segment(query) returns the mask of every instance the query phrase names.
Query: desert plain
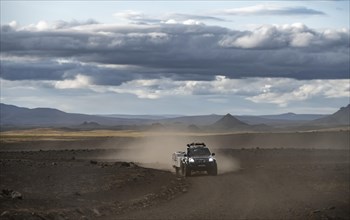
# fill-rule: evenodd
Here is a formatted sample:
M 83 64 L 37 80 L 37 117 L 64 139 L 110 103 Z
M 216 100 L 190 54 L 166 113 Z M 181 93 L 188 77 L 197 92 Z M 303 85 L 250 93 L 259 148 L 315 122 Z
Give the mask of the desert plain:
M 58 129 L 39 129 L 1 132 L 0 173 L 0 219 L 7 219 L 350 219 L 350 182 L 349 129 L 334 129 L 302 132 L 197 133 L 129 131 L 110 131 L 106 130 L 88 131 L 69 131 Z M 195 173 L 190 177 L 176 176 L 171 167 L 171 153 L 177 150 L 184 150 L 187 143 L 198 141 L 206 142 L 211 151 L 216 153 L 219 170 L 219 176 L 209 176 L 204 173 Z

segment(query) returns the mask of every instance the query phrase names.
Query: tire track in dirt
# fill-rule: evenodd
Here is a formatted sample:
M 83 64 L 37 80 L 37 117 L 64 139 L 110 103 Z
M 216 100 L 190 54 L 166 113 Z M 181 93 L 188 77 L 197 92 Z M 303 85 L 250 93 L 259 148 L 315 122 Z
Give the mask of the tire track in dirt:
M 178 220 L 185 219 L 283 219 L 299 219 L 346 218 L 350 213 L 348 206 L 349 202 L 348 198 L 349 192 L 348 188 L 349 184 L 340 182 L 334 191 L 314 191 L 307 182 L 313 185 L 323 185 L 326 181 L 337 177 L 341 173 L 333 172 L 330 173 L 324 172 L 320 177 L 315 170 L 307 171 L 304 168 L 310 166 L 306 163 L 301 166 L 296 165 L 293 167 L 289 165 L 285 166 L 266 165 L 262 166 L 251 166 L 236 172 L 228 173 L 216 176 L 197 175 L 187 178 L 191 185 L 187 193 L 168 202 L 157 205 L 146 210 L 142 210 L 119 216 L 119 219 L 174 219 Z M 338 163 L 336 167 L 340 170 Z M 346 168 L 345 163 L 342 170 Z

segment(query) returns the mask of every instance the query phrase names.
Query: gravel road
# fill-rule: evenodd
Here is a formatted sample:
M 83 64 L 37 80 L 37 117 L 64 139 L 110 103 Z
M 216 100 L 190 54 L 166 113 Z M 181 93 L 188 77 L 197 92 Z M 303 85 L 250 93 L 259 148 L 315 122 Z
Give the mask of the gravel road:
M 350 213 L 349 189 L 350 163 L 349 150 L 255 149 L 216 149 L 217 154 L 225 155 L 226 159 L 234 161 L 240 166 L 232 172 L 225 172 L 217 176 L 209 176 L 199 173 L 187 178 L 178 177 L 169 171 L 145 168 L 132 163 L 105 161 L 99 155 L 118 154 L 118 150 L 83 150 L 63 150 L 0 152 L 0 191 L 0 219 L 178 219 L 339 219 L 349 219 Z

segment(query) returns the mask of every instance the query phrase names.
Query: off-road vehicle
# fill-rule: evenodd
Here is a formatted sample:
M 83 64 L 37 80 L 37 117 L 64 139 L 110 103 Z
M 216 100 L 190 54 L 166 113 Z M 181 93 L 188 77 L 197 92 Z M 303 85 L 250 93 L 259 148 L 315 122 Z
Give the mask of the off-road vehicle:
M 185 176 L 191 176 L 192 171 L 206 171 L 210 175 L 217 175 L 217 163 L 215 157 L 215 153 L 211 153 L 210 151 L 204 143 L 192 143 L 187 145 L 187 152 L 181 151 L 174 152 L 172 156 L 173 162 L 173 166 L 175 169 L 177 174 L 181 174 Z

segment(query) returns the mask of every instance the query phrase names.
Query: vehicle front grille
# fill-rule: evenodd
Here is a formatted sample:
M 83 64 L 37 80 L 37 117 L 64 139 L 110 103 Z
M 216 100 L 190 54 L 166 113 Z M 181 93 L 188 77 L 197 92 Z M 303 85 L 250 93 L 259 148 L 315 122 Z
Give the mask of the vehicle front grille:
M 197 164 L 207 163 L 209 161 L 206 159 L 196 159 L 195 162 Z

